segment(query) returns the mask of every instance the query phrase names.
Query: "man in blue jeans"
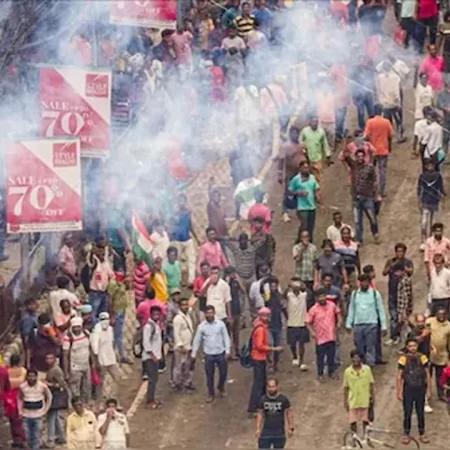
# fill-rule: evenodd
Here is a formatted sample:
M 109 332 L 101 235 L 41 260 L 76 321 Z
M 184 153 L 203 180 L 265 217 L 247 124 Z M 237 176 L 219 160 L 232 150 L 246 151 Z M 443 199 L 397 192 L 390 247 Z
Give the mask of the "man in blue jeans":
M 205 372 L 207 380 L 208 395 L 206 403 L 212 403 L 215 398 L 214 378 L 215 372 L 216 365 L 219 371 L 219 376 L 218 389 L 221 397 L 226 396 L 225 385 L 227 379 L 228 365 L 228 360 L 230 357 L 230 340 L 226 326 L 223 320 L 216 319 L 214 306 L 207 305 L 205 311 L 205 319 L 198 327 L 193 341 L 191 357 L 193 362 L 201 345 L 202 344 L 205 361 Z
M 378 337 L 378 323 L 380 323 L 383 336 L 387 335 L 387 330 L 386 317 L 382 297 L 378 291 L 370 287 L 371 277 L 365 273 L 359 276 L 360 287 L 352 293 L 349 306 L 346 327 L 349 332 L 353 329 L 354 335 L 354 344 L 360 354 L 364 356 L 365 363 L 372 367 L 376 364 L 376 345 Z
M 28 369 L 26 377 L 26 381 L 20 387 L 18 399 L 18 411 L 23 420 L 23 424 L 27 445 L 29 450 L 39 450 L 42 435 L 43 423 L 43 418 L 49 410 L 52 402 L 52 395 L 49 389 L 45 383 L 38 381 L 38 375 L 37 371 L 33 369 Z
M 344 153 L 345 161 L 351 169 L 351 188 L 353 203 L 353 210 L 356 229 L 356 241 L 361 244 L 363 240 L 363 215 L 365 214 L 368 218 L 373 236 L 376 244 L 380 243 L 378 231 L 378 224 L 375 203 L 382 201 L 379 192 L 376 172 L 373 165 L 365 162 L 365 153 L 363 149 L 356 150 L 355 155 L 355 161 L 351 156 L 349 150 L 345 148 Z

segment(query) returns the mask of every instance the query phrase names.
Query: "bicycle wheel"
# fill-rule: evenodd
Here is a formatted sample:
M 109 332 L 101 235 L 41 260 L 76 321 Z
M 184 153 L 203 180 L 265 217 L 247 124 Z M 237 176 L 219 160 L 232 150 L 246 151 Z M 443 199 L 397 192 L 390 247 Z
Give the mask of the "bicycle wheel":
M 350 432 L 345 433 L 343 441 L 343 448 L 346 449 L 353 449 L 357 448 L 361 449 L 363 448 L 362 444 L 359 439 L 353 432 L 349 431 Z

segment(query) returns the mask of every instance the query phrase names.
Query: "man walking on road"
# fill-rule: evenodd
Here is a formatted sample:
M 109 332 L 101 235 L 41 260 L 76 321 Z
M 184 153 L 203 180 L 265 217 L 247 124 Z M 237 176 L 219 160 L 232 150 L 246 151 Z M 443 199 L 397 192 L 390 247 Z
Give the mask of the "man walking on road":
M 258 318 L 254 323 L 251 338 L 252 342 L 251 351 L 251 357 L 253 365 L 253 380 L 248 409 L 248 413 L 252 414 L 256 413 L 259 406 L 261 397 L 264 396 L 267 377 L 267 363 L 270 358 L 270 352 L 281 352 L 283 347 L 273 347 L 269 345 L 269 324 L 271 313 L 270 309 L 266 307 L 262 307 L 259 311 Z
M 344 379 L 343 383 L 344 393 L 344 405 L 345 409 L 348 413 L 348 418 L 351 431 L 357 433 L 357 426 L 358 422 L 363 422 L 363 433 L 369 424 L 369 406 L 374 404 L 374 380 L 371 368 L 361 362 L 363 357 L 356 349 L 351 351 L 350 356 L 352 360 L 352 365 L 347 368 L 344 372 Z
M 365 213 L 368 217 L 372 233 L 376 244 L 380 244 L 377 216 L 375 202 L 380 200 L 378 187 L 377 176 L 373 165 L 365 163 L 365 153 L 363 149 L 356 150 L 355 155 L 356 161 L 351 157 L 347 148 L 344 153 L 346 163 L 351 171 L 351 188 L 353 203 L 353 210 L 355 219 L 356 235 L 356 241 L 361 244 L 363 239 L 363 217 Z
M 294 433 L 294 428 L 293 415 L 290 402 L 288 398 L 279 392 L 279 385 L 278 380 L 272 378 L 267 381 L 267 393 L 260 399 L 258 416 L 257 417 L 256 436 L 258 439 L 258 448 L 261 450 L 272 449 L 284 449 L 286 444 L 286 431 L 285 423 L 287 420 L 287 437 L 292 437 Z
M 309 236 L 312 242 L 315 225 L 316 212 L 317 204 L 321 205 L 321 196 L 319 184 L 315 176 L 310 173 L 310 166 L 307 161 L 303 161 L 299 167 L 299 174 L 292 178 L 289 184 L 288 190 L 296 196 L 297 200 L 297 215 L 300 221 L 300 228 L 309 232 Z
M 219 371 L 219 377 L 218 388 L 219 392 L 222 397 L 226 396 L 225 387 L 228 369 L 228 360 L 230 356 L 230 349 L 231 343 L 224 321 L 215 318 L 215 308 L 211 305 L 207 305 L 205 311 L 205 320 L 198 326 L 193 343 L 191 357 L 194 361 L 201 344 L 203 347 L 203 351 L 205 359 L 205 372 L 207 380 L 208 394 L 206 403 L 212 403 L 215 398 L 214 378 L 215 372 L 216 365 Z
M 428 369 L 429 363 L 428 359 L 425 355 L 418 353 L 418 343 L 413 339 L 409 339 L 407 343 L 407 354 L 400 356 L 398 361 L 397 384 L 397 399 L 403 403 L 403 419 L 404 435 L 401 442 L 406 445 L 410 443 L 411 419 L 414 407 L 417 415 L 420 440 L 423 443 L 428 443 L 429 441 L 425 434 L 425 416 L 424 412 L 426 397 L 430 398 L 431 390 L 431 386 L 430 373 Z
M 375 116 L 367 121 L 365 130 L 365 134 L 375 148 L 375 165 L 378 170 L 378 176 L 380 187 L 380 195 L 385 198 L 386 194 L 387 174 L 387 166 L 388 158 L 392 151 L 392 139 L 394 132 L 391 122 L 382 116 L 382 109 L 380 105 L 375 105 L 374 109 L 375 113 Z
M 158 373 L 159 363 L 162 358 L 162 336 L 161 329 L 159 325 L 160 317 L 162 312 L 160 306 L 151 306 L 149 319 L 143 328 L 143 338 L 142 336 L 143 345 L 142 360 L 145 373 L 148 377 L 147 398 L 147 404 L 153 411 L 160 407 L 160 402 L 155 401 L 156 386 L 158 381 Z
M 316 354 L 318 377 L 320 382 L 324 382 L 325 359 L 327 365 L 329 377 L 335 379 L 335 357 L 337 334 L 338 329 L 342 327 L 342 318 L 340 310 L 333 302 L 327 301 L 325 289 L 320 289 L 315 292 L 316 303 L 308 312 L 306 321 L 311 337 L 316 341 Z
M 309 125 L 302 129 L 300 136 L 300 141 L 305 145 L 307 152 L 307 157 L 311 164 L 312 172 L 317 182 L 320 182 L 323 171 L 323 161 L 325 160 L 328 165 L 330 163 L 331 153 L 325 131 L 319 125 L 318 117 L 312 117 L 309 122 Z
M 192 382 L 192 377 L 193 373 L 191 369 L 189 354 L 192 348 L 192 343 L 194 335 L 194 329 L 192 320 L 189 314 L 189 303 L 188 299 L 184 298 L 179 301 L 179 312 L 174 318 L 173 322 L 174 340 L 174 356 L 175 360 L 174 365 L 174 383 L 177 390 L 181 391 L 184 389 L 190 391 L 194 389 Z
M 348 313 L 346 324 L 347 331 L 353 329 L 355 346 L 360 354 L 364 356 L 364 362 L 372 368 L 376 363 L 376 344 L 378 336 L 378 323 L 380 323 L 383 335 L 386 335 L 386 319 L 384 307 L 381 295 L 377 290 L 369 287 L 371 279 L 369 275 L 363 274 L 359 278 L 360 288 L 352 292 Z

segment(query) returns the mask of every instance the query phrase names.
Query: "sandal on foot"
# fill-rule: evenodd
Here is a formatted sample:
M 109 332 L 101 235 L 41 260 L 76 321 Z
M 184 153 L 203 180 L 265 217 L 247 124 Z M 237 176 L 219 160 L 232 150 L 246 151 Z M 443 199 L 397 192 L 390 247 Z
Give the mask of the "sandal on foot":
M 404 435 L 401 439 L 401 443 L 405 445 L 408 445 L 409 444 L 411 440 L 410 436 L 406 435 Z
M 426 444 L 430 442 L 430 441 L 428 437 L 424 435 L 423 435 L 419 437 L 420 442 Z

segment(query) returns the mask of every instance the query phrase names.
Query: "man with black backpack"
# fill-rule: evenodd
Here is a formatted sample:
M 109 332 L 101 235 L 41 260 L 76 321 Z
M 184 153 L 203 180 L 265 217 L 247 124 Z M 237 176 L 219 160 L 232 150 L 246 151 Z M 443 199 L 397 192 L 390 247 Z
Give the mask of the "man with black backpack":
M 397 399 L 403 403 L 403 419 L 404 435 L 401 442 L 406 445 L 410 443 L 411 420 L 413 408 L 415 408 L 418 420 L 418 424 L 420 439 L 421 443 L 428 443 L 429 441 L 425 434 L 425 415 L 424 411 L 426 398 L 430 398 L 431 392 L 431 384 L 429 368 L 429 361 L 426 356 L 418 352 L 418 342 L 413 339 L 408 339 L 407 344 L 407 353 L 399 358 L 398 362 L 397 385 Z

